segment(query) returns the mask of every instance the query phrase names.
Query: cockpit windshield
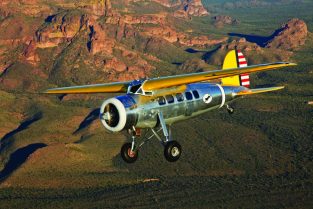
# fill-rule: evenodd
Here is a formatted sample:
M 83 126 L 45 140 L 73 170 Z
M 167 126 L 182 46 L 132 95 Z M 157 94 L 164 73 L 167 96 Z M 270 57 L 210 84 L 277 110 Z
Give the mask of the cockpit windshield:
M 135 80 L 129 85 L 128 89 L 128 93 L 133 94 L 144 94 L 143 89 L 141 88 L 144 81 L 145 80 Z
M 138 90 L 139 88 L 140 90 L 141 84 L 137 84 L 139 85 L 132 86 L 130 87 L 129 92 L 130 93 L 131 93 L 135 94 Z

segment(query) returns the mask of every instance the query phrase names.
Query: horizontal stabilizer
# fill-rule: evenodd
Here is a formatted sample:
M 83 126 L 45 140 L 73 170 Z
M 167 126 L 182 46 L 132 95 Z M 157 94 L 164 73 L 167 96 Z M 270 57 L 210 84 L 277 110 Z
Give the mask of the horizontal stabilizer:
M 284 86 L 279 86 L 281 87 L 275 87 L 263 88 L 253 89 L 249 89 L 239 92 L 236 93 L 236 96 L 240 96 L 249 95 L 261 93 L 273 91 L 280 90 L 284 88 Z

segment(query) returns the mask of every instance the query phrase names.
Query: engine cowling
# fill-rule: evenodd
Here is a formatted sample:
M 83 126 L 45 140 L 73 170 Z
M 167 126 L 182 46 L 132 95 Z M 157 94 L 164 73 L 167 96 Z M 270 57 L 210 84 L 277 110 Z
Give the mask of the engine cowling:
M 127 95 L 123 95 L 125 96 L 120 96 L 106 100 L 105 100 L 101 106 L 100 111 L 100 119 L 105 128 L 110 131 L 114 132 L 118 132 L 136 125 L 137 119 L 137 114 L 133 113 L 128 109 L 131 107 L 135 105 L 136 104 L 134 100 L 131 96 Z

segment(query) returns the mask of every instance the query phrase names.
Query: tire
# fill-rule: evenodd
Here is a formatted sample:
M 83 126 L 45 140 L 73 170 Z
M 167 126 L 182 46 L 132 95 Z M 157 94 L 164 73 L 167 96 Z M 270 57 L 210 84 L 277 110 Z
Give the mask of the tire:
M 182 151 L 181 145 L 178 142 L 174 141 L 170 141 L 165 145 L 164 154 L 165 157 L 167 161 L 171 162 L 175 162 L 180 158 Z
M 234 112 L 234 108 L 228 108 L 227 110 L 229 114 L 233 114 Z
M 123 160 L 127 163 L 133 163 L 137 160 L 138 156 L 138 151 L 131 152 L 131 150 L 132 144 L 130 143 L 126 143 L 122 146 L 121 151 L 121 156 Z

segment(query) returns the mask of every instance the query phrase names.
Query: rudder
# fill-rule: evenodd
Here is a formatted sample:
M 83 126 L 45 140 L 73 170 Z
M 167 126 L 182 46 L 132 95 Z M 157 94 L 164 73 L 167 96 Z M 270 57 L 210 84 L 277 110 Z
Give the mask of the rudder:
M 247 63 L 246 59 L 241 51 L 237 50 L 230 50 L 232 51 L 228 52 L 224 60 L 223 66 L 223 70 L 227 69 L 236 68 L 247 67 Z M 250 81 L 249 74 L 240 74 L 242 75 L 233 76 L 225 78 L 222 78 L 222 83 L 223 85 L 238 86 L 244 86 L 248 88 L 250 87 Z

